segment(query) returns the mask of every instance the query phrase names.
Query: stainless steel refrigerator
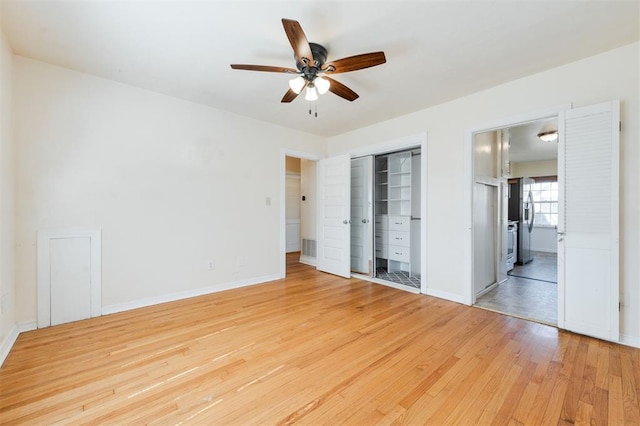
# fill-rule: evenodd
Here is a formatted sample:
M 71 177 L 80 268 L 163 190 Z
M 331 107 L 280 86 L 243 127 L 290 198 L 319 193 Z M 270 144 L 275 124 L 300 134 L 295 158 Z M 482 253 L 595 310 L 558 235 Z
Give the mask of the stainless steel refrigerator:
M 518 221 L 518 248 L 516 264 L 522 265 L 531 262 L 533 259 L 531 248 L 531 236 L 535 215 L 535 201 L 531 189 L 531 185 L 535 181 L 530 178 L 524 177 L 522 178 L 509 179 L 509 191 L 508 214 L 509 221 Z

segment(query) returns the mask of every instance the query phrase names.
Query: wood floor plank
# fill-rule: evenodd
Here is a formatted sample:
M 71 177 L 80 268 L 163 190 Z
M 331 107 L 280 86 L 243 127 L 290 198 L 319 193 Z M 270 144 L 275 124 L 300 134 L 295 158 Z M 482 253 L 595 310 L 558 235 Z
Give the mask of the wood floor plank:
M 294 256 L 287 256 L 287 279 L 158 305 L 20 334 L 0 371 L 0 424 L 246 424 L 511 424 L 630 424 L 639 423 L 640 351 L 472 307 L 357 280 L 339 278 L 295 262 Z

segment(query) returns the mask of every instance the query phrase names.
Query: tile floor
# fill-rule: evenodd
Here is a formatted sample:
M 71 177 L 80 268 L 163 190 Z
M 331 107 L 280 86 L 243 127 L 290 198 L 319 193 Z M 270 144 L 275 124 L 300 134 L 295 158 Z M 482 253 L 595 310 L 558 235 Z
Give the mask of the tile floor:
M 556 254 L 535 252 L 533 261 L 526 265 L 516 266 L 509 274 L 508 280 L 477 299 L 476 306 L 515 316 L 553 325 L 557 325 L 557 277 Z
M 513 270 L 508 273 L 508 275 L 523 278 L 535 279 L 542 281 L 547 281 L 553 283 L 557 283 L 557 254 L 553 253 L 534 252 L 534 260 L 526 265 L 516 265 Z
M 393 282 L 399 284 L 410 286 L 416 288 L 420 288 L 420 276 L 415 275 L 411 276 L 406 272 L 402 271 L 396 272 L 387 272 L 387 270 L 383 268 L 378 268 L 376 278 L 377 278 Z

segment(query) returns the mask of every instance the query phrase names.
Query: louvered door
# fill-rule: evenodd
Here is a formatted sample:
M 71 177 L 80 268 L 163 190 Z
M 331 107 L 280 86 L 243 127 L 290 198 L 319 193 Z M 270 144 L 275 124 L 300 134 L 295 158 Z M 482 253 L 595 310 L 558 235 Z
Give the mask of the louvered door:
M 558 167 L 560 195 L 558 237 L 558 327 L 604 339 L 617 341 L 619 337 L 619 285 L 618 254 L 619 168 L 619 103 L 615 101 L 566 111 L 559 116 L 559 129 L 560 133 Z

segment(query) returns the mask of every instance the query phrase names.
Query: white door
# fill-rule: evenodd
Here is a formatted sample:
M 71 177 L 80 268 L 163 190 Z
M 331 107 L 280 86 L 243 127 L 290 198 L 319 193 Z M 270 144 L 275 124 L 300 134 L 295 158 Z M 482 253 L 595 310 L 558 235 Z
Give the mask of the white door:
M 301 225 L 300 214 L 300 175 L 287 174 L 286 178 L 285 193 L 286 235 L 286 252 L 288 253 L 300 251 L 300 229 Z
M 372 239 L 372 184 L 373 157 L 369 156 L 351 160 L 351 270 L 357 272 L 370 275 L 372 274 Z
M 614 341 L 619 340 L 619 234 L 619 102 L 615 101 L 566 111 L 560 114 L 559 121 L 558 179 L 560 188 L 559 201 L 558 245 L 558 326 L 579 333 Z
M 51 300 L 51 325 L 55 325 L 91 318 L 91 279 L 90 238 L 86 237 L 78 238 L 58 238 L 50 240 L 50 270 Z
M 344 155 L 318 161 L 318 228 L 317 269 L 326 272 L 345 277 L 350 277 L 350 187 L 350 159 L 348 155 Z

